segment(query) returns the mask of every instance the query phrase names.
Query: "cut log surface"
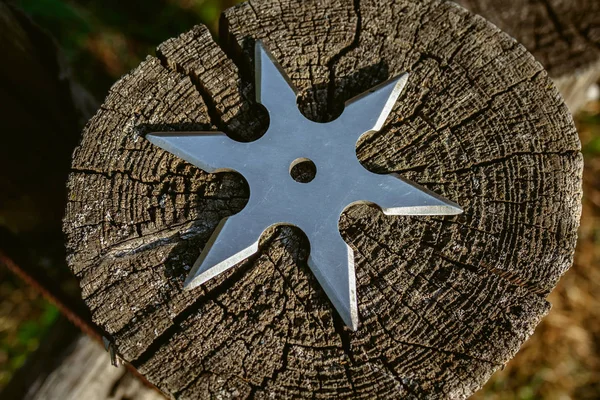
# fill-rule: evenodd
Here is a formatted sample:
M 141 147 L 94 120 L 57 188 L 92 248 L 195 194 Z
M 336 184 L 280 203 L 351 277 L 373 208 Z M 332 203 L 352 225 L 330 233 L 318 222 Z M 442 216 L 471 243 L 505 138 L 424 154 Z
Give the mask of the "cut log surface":
M 586 89 L 600 78 L 600 1 L 593 0 L 454 0 L 460 5 L 484 17 L 504 31 L 511 35 L 526 47 L 544 66 L 557 85 L 570 109 L 574 112 L 586 101 Z
M 482 18 L 450 2 L 425 0 L 367 1 L 311 1 L 267 0 L 247 2 L 225 12 L 221 25 L 221 46 L 215 43 L 205 27 L 197 27 L 159 46 L 156 57 L 148 57 L 139 67 L 116 83 L 99 111 L 88 124 L 74 156 L 64 228 L 68 238 L 69 264 L 81 281 L 83 295 L 97 323 L 110 333 L 119 353 L 165 393 L 177 398 L 465 398 L 482 386 L 492 373 L 512 358 L 550 308 L 546 297 L 572 262 L 580 213 L 582 160 L 579 140 L 570 114 L 545 70 L 521 45 Z M 183 291 L 183 281 L 220 219 L 243 209 L 249 192 L 241 176 L 231 173 L 209 174 L 150 144 L 143 135 L 160 130 L 221 130 L 234 137 L 250 140 L 267 130 L 266 112 L 254 102 L 252 58 L 254 44 L 259 38 L 270 49 L 299 91 L 299 109 L 312 120 L 327 121 L 339 115 L 346 100 L 391 77 L 407 72 L 410 78 L 383 129 L 359 141 L 356 154 L 368 169 L 382 173 L 396 172 L 463 206 L 464 214 L 450 217 L 416 217 L 386 216 L 377 207 L 354 206 L 339 219 L 342 235 L 355 252 L 360 325 L 356 333 L 346 328 L 305 263 L 310 249 L 304 236 L 291 228 L 272 229 L 263 235 L 259 254 L 191 291 Z

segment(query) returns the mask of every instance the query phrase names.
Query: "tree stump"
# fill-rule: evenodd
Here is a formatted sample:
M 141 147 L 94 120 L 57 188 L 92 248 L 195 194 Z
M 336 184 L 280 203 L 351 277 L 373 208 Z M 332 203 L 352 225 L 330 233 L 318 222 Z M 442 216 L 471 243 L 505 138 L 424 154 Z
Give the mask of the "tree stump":
M 74 156 L 64 228 L 68 238 L 69 264 L 80 280 L 84 297 L 97 323 L 110 333 L 120 355 L 166 393 L 177 398 L 355 398 L 466 398 L 514 355 L 551 307 L 545 298 L 572 262 L 580 211 L 582 160 L 577 134 L 567 107 L 541 65 L 517 42 L 480 17 L 452 3 L 428 0 L 366 1 L 361 2 L 269 0 L 247 2 L 223 13 L 220 46 L 202 26 L 160 45 L 156 54 L 114 85 L 100 110 L 89 122 Z M 462 205 L 465 214 L 453 217 L 388 217 L 374 207 L 356 205 L 340 217 L 341 234 L 355 251 L 360 324 L 357 333 L 346 328 L 305 263 L 309 249 L 303 235 L 288 227 L 273 229 L 263 235 L 260 253 L 190 292 L 182 289 L 184 278 L 220 219 L 242 210 L 249 193 L 242 177 L 233 173 L 209 174 L 148 143 L 145 133 L 168 130 L 221 130 L 233 137 L 251 140 L 267 130 L 266 112 L 254 102 L 252 59 L 254 44 L 260 38 L 272 52 L 299 91 L 299 107 L 308 118 L 321 121 L 333 119 L 342 111 L 344 101 L 395 75 L 408 71 L 410 80 L 382 130 L 361 140 L 356 154 L 372 172 L 396 172 Z
M 587 89 L 600 78 L 600 2 L 593 0 L 578 0 L 574 1 L 548 0 L 453 0 L 466 8 L 484 17 L 515 38 L 527 48 L 544 66 L 564 97 L 566 103 L 573 112 L 583 105 L 587 98 Z

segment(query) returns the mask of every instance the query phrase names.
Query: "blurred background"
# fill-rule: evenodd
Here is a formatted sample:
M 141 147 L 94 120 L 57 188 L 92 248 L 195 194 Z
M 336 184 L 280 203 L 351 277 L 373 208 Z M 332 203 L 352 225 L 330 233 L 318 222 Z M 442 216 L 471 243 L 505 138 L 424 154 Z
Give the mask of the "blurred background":
M 503 370 L 498 372 L 474 398 L 479 399 L 600 399 L 600 219 L 600 104 L 596 86 L 588 90 L 588 102 L 575 116 L 585 156 L 583 213 L 575 264 L 565 275 L 549 298 L 553 308 L 518 354 Z M 135 67 L 163 41 L 186 31 L 195 24 L 204 23 L 217 35 L 220 11 L 234 4 L 236 0 L 163 0 L 140 3 L 125 0 L 15 0 L 10 2 L 21 11 L 10 8 L 21 24 L 36 32 L 30 45 L 43 49 L 45 56 L 52 58 L 60 82 L 56 90 L 67 97 L 82 99 L 85 107 L 73 107 L 81 123 L 93 113 L 115 81 L 122 75 Z M 78 286 L 66 268 L 60 230 L 60 216 L 46 209 L 52 201 L 38 188 L 23 190 L 21 185 L 0 177 L 0 183 L 6 193 L 0 196 L 0 391 L 26 379 L 28 358 L 46 345 L 45 356 L 61 349 L 52 345 L 53 331 L 59 329 L 63 342 L 70 334 L 74 339 L 79 334 L 61 316 L 61 304 L 80 304 Z M 68 168 L 68 155 L 57 176 L 57 182 Z M 55 38 L 55 43 L 44 42 L 45 32 Z M 78 324 L 86 326 L 86 316 L 84 310 Z M 44 281 L 45 296 L 40 292 L 39 280 Z M 30 178 L 24 171 L 23 182 Z M 77 141 L 76 135 L 65 140 Z

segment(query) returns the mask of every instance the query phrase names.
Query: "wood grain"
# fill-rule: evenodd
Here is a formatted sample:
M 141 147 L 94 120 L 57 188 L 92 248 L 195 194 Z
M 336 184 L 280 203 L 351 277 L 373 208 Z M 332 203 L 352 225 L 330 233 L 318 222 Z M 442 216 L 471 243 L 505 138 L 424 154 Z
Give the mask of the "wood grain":
M 449 2 L 425 0 L 367 1 L 311 1 L 269 0 L 247 2 L 224 13 L 221 25 L 222 48 L 202 26 L 160 45 L 156 54 L 114 85 L 100 110 L 88 124 L 74 156 L 64 228 L 68 238 L 69 264 L 81 281 L 83 295 L 97 323 L 110 333 L 120 354 L 165 392 L 177 398 L 463 398 L 469 396 L 516 353 L 551 306 L 545 298 L 572 262 L 580 211 L 582 158 L 573 119 L 543 68 L 522 46 L 483 19 Z M 325 122 L 340 114 L 345 100 L 398 73 L 410 72 L 409 82 L 382 130 L 361 140 L 356 153 L 366 167 L 377 172 L 396 172 L 460 204 L 466 213 L 455 217 L 390 217 L 373 207 L 356 206 L 340 217 L 342 236 L 355 249 L 360 326 L 356 334 L 345 328 L 305 263 L 309 249 L 304 235 L 288 227 L 278 228 L 263 234 L 260 254 L 192 291 L 182 291 L 183 279 L 219 220 L 244 208 L 249 191 L 239 174 L 208 174 L 146 142 L 144 133 L 167 129 L 219 129 L 248 141 L 264 132 L 268 120 L 264 110 L 253 102 L 252 51 L 256 39 L 264 40 L 299 91 L 299 107 L 308 118 Z

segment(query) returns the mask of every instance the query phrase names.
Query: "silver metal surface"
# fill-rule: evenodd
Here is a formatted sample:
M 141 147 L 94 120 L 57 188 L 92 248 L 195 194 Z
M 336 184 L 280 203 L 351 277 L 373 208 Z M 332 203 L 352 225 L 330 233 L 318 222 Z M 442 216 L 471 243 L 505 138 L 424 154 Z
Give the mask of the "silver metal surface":
M 186 280 L 185 288 L 194 288 L 226 270 L 257 252 L 259 237 L 265 229 L 274 224 L 290 224 L 302 229 L 310 241 L 309 266 L 345 323 L 355 331 L 358 324 L 358 315 L 353 252 L 340 235 L 338 225 L 340 215 L 347 206 L 360 202 L 376 203 L 388 215 L 453 215 L 463 212 L 458 205 L 394 174 L 384 175 L 372 173 L 362 166 L 356 157 L 356 143 L 365 132 L 380 130 L 407 82 L 407 73 L 392 79 L 349 101 L 340 117 L 328 123 L 313 122 L 304 117 L 297 108 L 296 93 L 281 69 L 261 43 L 257 43 L 255 51 L 255 67 L 257 99 L 269 112 L 270 124 L 266 133 L 258 140 L 246 143 L 238 142 L 219 132 L 169 132 L 148 134 L 147 140 L 206 171 L 235 170 L 244 176 L 250 186 L 250 198 L 244 209 L 237 214 L 222 220 L 206 245 Z M 309 158 L 316 166 L 316 177 L 306 184 L 295 181 L 290 174 L 290 167 L 298 158 Z

